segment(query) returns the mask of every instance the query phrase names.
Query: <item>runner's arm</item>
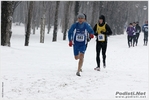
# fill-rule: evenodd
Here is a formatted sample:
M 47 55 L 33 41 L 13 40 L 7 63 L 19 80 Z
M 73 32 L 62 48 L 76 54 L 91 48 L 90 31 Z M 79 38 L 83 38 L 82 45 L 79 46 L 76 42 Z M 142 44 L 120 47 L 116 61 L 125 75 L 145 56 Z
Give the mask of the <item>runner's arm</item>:
M 144 24 L 142 27 L 142 32 L 144 32 Z
M 139 34 L 141 31 L 141 27 L 139 25 Z
M 96 23 L 93 29 L 94 31 L 94 35 L 97 36 L 98 35 L 97 31 L 96 33 L 97 25 Z
M 112 35 L 112 33 L 111 29 L 107 23 L 106 25 L 106 35 Z
M 69 30 L 68 33 L 68 40 L 71 41 L 72 41 L 73 33 L 75 28 L 75 24 L 73 24 Z

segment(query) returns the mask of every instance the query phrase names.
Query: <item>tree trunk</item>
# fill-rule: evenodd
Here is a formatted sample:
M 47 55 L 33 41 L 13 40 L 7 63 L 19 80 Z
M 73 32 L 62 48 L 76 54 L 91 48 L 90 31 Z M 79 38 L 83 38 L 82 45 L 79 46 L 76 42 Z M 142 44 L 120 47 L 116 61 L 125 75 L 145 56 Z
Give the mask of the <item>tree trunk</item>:
M 9 46 L 10 48 L 10 40 L 12 32 L 11 30 L 12 24 L 12 13 L 13 15 L 12 2 L 10 1 L 2 1 L 2 12 L 1 19 L 2 17 L 1 22 L 1 45 L 5 46 Z
M 25 12 L 24 10 L 25 16 L 25 24 L 24 22 L 25 30 L 25 34 L 27 32 L 27 28 L 28 18 L 28 7 L 29 9 L 28 4 L 30 2 L 25 2 L 24 7 Z
M 27 29 L 25 36 L 25 46 L 28 46 L 29 44 L 29 40 L 31 29 L 31 21 L 32 17 L 33 5 L 33 1 L 30 1 L 29 7 L 28 10 L 28 16 Z
M 92 15 L 91 22 L 91 26 L 94 27 L 95 18 L 96 10 L 95 12 L 96 6 L 96 2 L 93 2 Z M 98 19 L 97 18 L 97 20 L 98 20 Z
M 51 16 L 53 15 L 51 9 L 52 11 L 52 2 L 50 2 L 49 5 L 48 13 L 47 20 L 48 23 L 47 32 L 48 30 L 47 34 L 49 34 L 51 27 L 52 17 Z
M 47 30 L 48 30 L 47 34 L 49 34 L 51 27 L 51 13 L 48 17 L 48 25 Z M 50 12 L 50 7 L 49 9 L 49 14 Z
M 68 15 L 69 11 L 67 9 L 69 8 L 70 2 L 71 1 L 67 1 L 67 3 L 65 5 L 65 10 L 64 15 L 65 13 L 64 18 L 65 23 L 64 27 L 63 40 L 66 40 L 67 30 L 69 21 L 68 17 L 69 19 L 69 13 Z
M 32 23 L 33 34 L 34 36 L 36 31 L 36 27 L 37 15 L 37 11 L 38 11 L 37 7 L 38 7 L 36 2 L 34 2 L 33 13 L 32 20 L 33 18 Z
M 36 20 L 34 18 L 32 25 L 33 30 L 33 34 L 35 34 L 35 30 L 37 30 L 35 28 L 36 24 L 35 26 Z
M 55 15 L 54 24 L 53 37 L 53 41 L 52 39 L 53 43 L 55 41 L 57 41 L 57 36 L 58 24 L 58 10 L 60 1 L 56 1 L 56 8 Z
M 45 15 L 44 13 L 42 19 L 41 17 L 41 22 L 40 35 L 40 43 L 44 43 L 44 39 L 45 29 Z
M 80 5 L 79 7 L 80 1 L 75 1 L 75 2 L 74 15 L 74 24 L 77 20 L 77 16 L 79 11 Z
M 41 23 L 40 34 L 40 43 L 44 43 L 44 39 L 45 31 L 45 16 L 46 10 L 45 1 L 43 1 L 43 12 L 42 10 L 43 14 L 43 15 L 41 19 Z
M 49 34 L 51 28 L 50 21 L 50 19 L 48 25 L 48 30 L 47 34 Z

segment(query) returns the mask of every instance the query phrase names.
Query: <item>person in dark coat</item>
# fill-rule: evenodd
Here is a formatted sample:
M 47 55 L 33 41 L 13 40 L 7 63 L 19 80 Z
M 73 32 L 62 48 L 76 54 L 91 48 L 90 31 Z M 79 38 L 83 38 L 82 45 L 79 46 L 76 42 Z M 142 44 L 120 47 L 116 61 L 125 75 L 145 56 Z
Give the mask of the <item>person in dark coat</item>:
M 130 47 L 131 45 L 132 47 L 132 43 L 133 35 L 135 31 L 135 29 L 133 27 L 132 23 L 130 23 L 129 26 L 126 31 L 127 33 L 128 45 L 129 49 Z
M 96 24 L 95 25 L 93 29 L 94 31 L 94 35 L 95 35 L 97 39 L 96 40 L 96 58 L 97 68 L 96 66 L 95 70 L 100 71 L 100 52 L 102 49 L 103 64 L 104 69 L 106 66 L 106 57 L 107 43 L 107 37 L 108 35 L 112 35 L 112 33 L 111 29 L 108 24 L 106 24 L 105 20 L 105 16 L 103 15 L 102 14 L 99 18 L 99 22 Z
M 136 45 L 137 47 L 139 36 L 140 36 L 141 28 L 139 25 L 139 22 L 136 22 Z
M 136 22 L 133 22 L 133 26 L 134 30 L 132 39 L 133 41 L 133 48 L 136 42 Z
M 145 23 L 142 27 L 142 31 L 144 32 L 144 46 L 147 46 L 148 40 L 148 21 L 145 21 Z

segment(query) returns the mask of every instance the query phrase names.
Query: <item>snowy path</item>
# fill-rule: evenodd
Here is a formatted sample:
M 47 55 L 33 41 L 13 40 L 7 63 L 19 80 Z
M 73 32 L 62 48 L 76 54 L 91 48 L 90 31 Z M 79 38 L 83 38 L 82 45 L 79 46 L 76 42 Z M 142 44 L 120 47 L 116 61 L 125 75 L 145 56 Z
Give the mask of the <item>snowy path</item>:
M 146 98 L 148 98 L 148 47 L 143 45 L 143 35 L 142 33 L 139 39 L 139 43 L 137 47 L 128 48 L 126 39 L 126 35 L 113 36 L 109 37 L 108 43 L 107 58 L 107 65 L 106 69 L 102 68 L 100 72 L 94 71 L 94 67 L 96 67 L 95 56 L 95 39 L 90 42 L 86 52 L 82 75 L 80 78 L 75 75 L 77 68 L 77 61 L 74 60 L 73 55 L 72 48 L 68 47 L 68 41 L 62 41 L 61 33 L 58 34 L 58 42 L 52 43 L 51 40 L 52 39 L 51 35 L 46 34 L 45 43 L 40 45 L 39 40 L 39 29 L 36 35 L 31 35 L 30 40 L 30 46 L 26 47 L 22 45 L 24 45 L 24 27 L 13 26 L 13 35 L 11 41 L 12 46 L 10 48 L 1 46 L 1 80 L 4 84 L 4 99 L 8 99 L 15 100 L 19 99 L 23 100 L 32 99 L 30 100 L 37 99 L 43 100 L 48 99 L 76 99 L 74 100 L 83 99 L 108 99 L 113 98 L 114 100 L 117 92 L 138 92 L 146 92 Z

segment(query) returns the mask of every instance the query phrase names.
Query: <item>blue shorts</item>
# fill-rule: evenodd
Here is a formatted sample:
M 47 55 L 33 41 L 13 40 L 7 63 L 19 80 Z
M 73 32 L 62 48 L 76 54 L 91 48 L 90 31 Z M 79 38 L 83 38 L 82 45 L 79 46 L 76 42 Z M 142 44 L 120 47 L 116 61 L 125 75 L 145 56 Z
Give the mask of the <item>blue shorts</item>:
M 74 55 L 75 56 L 79 55 L 79 53 L 83 53 L 84 54 L 86 50 L 86 45 L 73 45 L 73 49 Z

